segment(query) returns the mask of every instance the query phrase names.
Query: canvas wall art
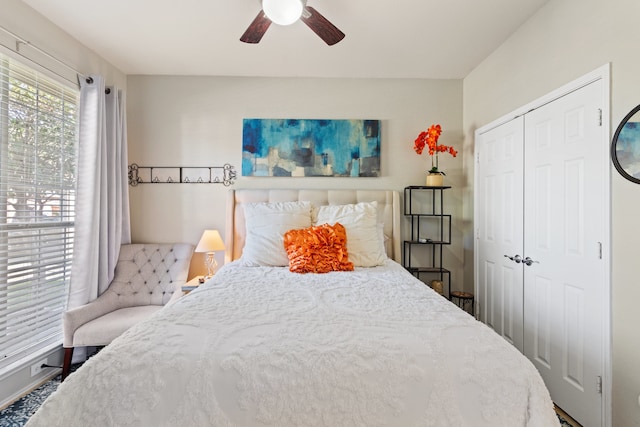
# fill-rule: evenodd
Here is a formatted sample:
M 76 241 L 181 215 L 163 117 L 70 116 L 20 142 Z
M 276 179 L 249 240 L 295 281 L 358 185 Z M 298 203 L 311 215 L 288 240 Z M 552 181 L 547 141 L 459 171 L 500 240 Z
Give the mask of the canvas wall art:
M 612 141 L 611 155 L 614 166 L 623 177 L 633 182 L 640 184 L 640 105 L 638 105 L 623 119 L 617 128 Z
M 329 120 L 307 119 L 243 119 L 243 147 L 242 176 L 299 177 L 380 177 L 380 120 Z

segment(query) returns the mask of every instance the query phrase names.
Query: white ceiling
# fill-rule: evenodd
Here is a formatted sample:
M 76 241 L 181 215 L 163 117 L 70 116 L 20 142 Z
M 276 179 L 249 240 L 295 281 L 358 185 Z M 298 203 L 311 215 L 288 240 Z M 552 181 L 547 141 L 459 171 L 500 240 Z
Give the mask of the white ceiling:
M 308 0 L 308 5 L 313 7 L 346 34 L 345 39 L 330 48 L 301 21 L 285 28 L 272 24 L 260 43 L 253 45 L 240 42 L 239 38 L 261 9 L 259 0 L 22 0 L 126 74 L 260 76 L 419 78 L 463 78 L 549 0 Z

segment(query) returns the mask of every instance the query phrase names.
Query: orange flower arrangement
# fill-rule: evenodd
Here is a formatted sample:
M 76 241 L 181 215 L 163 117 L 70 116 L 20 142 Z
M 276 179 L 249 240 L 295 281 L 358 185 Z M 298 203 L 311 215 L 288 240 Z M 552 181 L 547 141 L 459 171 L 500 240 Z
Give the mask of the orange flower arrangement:
M 432 167 L 429 173 L 439 173 L 443 174 L 445 173 L 438 170 L 438 153 L 443 152 L 447 152 L 456 158 L 457 152 L 452 146 L 438 145 L 438 140 L 442 132 L 442 127 L 438 124 L 430 126 L 427 131 L 422 131 L 414 141 L 414 150 L 420 156 L 426 146 L 428 149 L 428 153 L 432 158 Z

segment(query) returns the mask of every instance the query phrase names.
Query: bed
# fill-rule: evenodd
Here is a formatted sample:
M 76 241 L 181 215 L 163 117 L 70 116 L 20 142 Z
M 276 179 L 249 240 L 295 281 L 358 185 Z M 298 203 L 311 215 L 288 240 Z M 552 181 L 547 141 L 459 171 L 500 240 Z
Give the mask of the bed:
M 398 192 L 383 190 L 230 190 L 227 210 L 226 263 L 212 279 L 119 337 L 67 378 L 29 421 L 28 426 L 467 426 L 559 426 L 547 389 L 533 365 L 501 337 L 409 274 L 400 264 L 400 213 Z M 338 225 L 328 231 L 318 222 L 338 218 L 345 223 L 347 259 L 340 258 L 342 268 L 354 263 L 352 271 L 332 271 L 320 274 L 291 272 L 289 266 L 267 265 L 270 256 L 282 256 L 279 248 L 264 240 L 270 232 L 278 234 L 289 227 L 307 225 L 306 210 L 310 203 L 310 230 L 331 233 L 330 250 L 344 251 Z M 287 247 L 286 258 L 292 259 Z

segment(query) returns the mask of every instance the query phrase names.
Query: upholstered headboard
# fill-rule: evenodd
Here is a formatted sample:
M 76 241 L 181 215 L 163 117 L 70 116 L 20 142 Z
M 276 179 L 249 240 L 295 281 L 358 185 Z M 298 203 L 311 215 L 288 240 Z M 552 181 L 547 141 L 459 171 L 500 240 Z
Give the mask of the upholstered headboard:
M 309 189 L 233 189 L 228 192 L 225 241 L 225 262 L 229 262 L 240 258 L 245 241 L 246 232 L 243 203 L 306 201 L 311 201 L 315 206 L 328 205 L 341 205 L 376 201 L 378 205 L 378 221 L 383 223 L 383 230 L 385 238 L 385 247 L 388 257 L 401 263 L 400 224 L 400 205 L 398 192 L 390 190 L 331 190 Z

